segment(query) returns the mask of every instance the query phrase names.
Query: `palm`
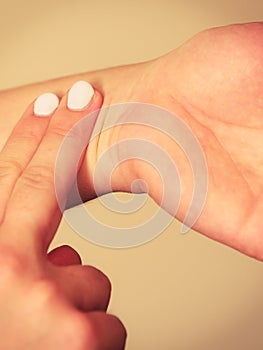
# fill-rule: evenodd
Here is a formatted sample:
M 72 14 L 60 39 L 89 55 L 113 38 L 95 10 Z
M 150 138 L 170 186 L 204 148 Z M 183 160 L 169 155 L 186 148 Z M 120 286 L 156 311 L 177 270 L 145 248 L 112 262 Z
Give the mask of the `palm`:
M 177 105 L 183 107 L 183 113 L 198 137 L 206 154 L 209 174 L 209 189 L 207 205 L 204 212 L 200 219 L 197 229 L 211 237 L 258 258 L 263 259 L 263 252 L 261 248 L 262 234 L 261 216 L 263 212 L 263 142 L 263 46 L 258 43 L 262 41 L 263 31 L 263 24 L 253 24 L 226 27 L 210 30 L 202 33 L 177 50 L 163 57 L 165 71 L 168 77 L 172 76 L 169 81 L 170 90 L 176 102 L 173 107 L 169 102 L 169 108 L 177 112 Z
M 166 108 L 183 119 L 193 130 L 204 150 L 208 166 L 209 186 L 206 204 L 202 214 L 193 228 L 214 239 L 222 242 L 256 258 L 263 260 L 261 215 L 263 214 L 263 57 L 262 39 L 263 35 L 263 24 L 245 24 L 212 29 L 201 33 L 176 50 L 156 60 L 137 65 L 116 68 L 99 72 L 100 87 L 105 97 L 104 102 L 106 106 L 120 102 L 135 101 L 150 103 Z M 177 213 L 178 219 L 184 219 L 191 195 L 190 175 L 185 172 L 182 177 L 185 194 L 182 198 L 184 203 Z M 100 144 L 96 149 L 102 152 L 119 137 L 123 138 L 130 137 L 132 132 L 130 128 L 126 132 L 108 135 L 100 138 Z M 169 140 L 145 130 L 137 126 L 134 130 L 134 135 L 152 139 L 166 146 Z M 129 190 L 129 181 L 123 182 L 124 176 L 112 177 L 113 189 Z M 90 145 L 83 173 L 83 184 L 87 178 L 85 174 L 91 169 L 93 149 Z M 176 148 L 170 154 L 180 168 L 180 153 Z M 153 198 L 158 202 L 158 194 Z M 145 180 L 152 179 L 149 175 Z

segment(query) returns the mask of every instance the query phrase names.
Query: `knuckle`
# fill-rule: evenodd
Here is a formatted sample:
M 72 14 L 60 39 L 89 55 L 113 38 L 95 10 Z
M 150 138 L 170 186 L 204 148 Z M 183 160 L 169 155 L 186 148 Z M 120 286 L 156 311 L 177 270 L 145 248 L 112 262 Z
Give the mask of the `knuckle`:
M 22 184 L 28 187 L 35 189 L 41 189 L 45 190 L 50 188 L 50 186 L 52 186 L 54 182 L 54 173 L 51 167 L 43 165 L 39 165 L 41 166 L 30 166 L 24 171 L 22 177 L 21 175 L 20 181 L 22 181 Z
M 25 262 L 21 255 L 16 252 L 12 249 L 1 247 L 0 252 L 0 276 L 1 284 L 0 282 L 1 286 L 4 280 L 10 280 L 10 278 L 17 278 L 17 276 L 21 276 L 22 273 L 24 273 L 23 267 L 25 263 Z
M 118 349 L 124 349 L 127 336 L 127 332 L 122 322 L 115 316 L 99 312 L 100 313 L 94 313 L 91 316 L 87 315 L 80 315 L 74 323 L 72 330 L 79 340 L 79 346 L 75 346 L 77 350 L 83 350 L 88 348 L 90 350 L 96 350 L 102 348 L 103 341 L 102 339 L 106 328 L 100 326 L 103 323 L 105 327 L 110 326 L 110 325 L 114 327 L 116 332 L 116 336 L 119 344 Z
M 78 140 L 83 138 L 83 135 L 85 135 L 85 132 L 81 126 L 77 124 L 72 125 L 72 123 L 69 124 L 71 125 L 66 125 L 66 124 L 63 126 L 59 125 L 55 125 L 50 129 L 49 133 L 50 135 L 60 139 L 63 140 L 66 138 L 69 139 Z
M 110 292 L 111 290 L 111 283 L 108 277 L 100 270 L 93 266 L 87 266 L 87 270 L 88 268 L 93 275 L 95 277 L 93 278 L 100 282 L 101 285 Z
M 96 323 L 85 315 L 79 313 L 71 314 L 70 319 L 65 319 L 62 326 L 74 350 L 83 350 L 85 349 L 94 350 L 98 349 L 99 339 L 101 334 Z
M 34 286 L 31 291 L 32 295 L 31 294 L 32 305 L 42 306 L 46 307 L 46 305 L 51 303 L 53 305 L 54 301 L 59 300 L 60 291 L 58 286 L 53 281 L 46 279 L 42 280 L 41 280 L 34 283 Z
M 49 133 L 52 137 L 53 136 L 61 138 L 65 138 L 67 135 L 69 130 L 65 127 L 61 125 L 54 125 L 51 129 L 50 127 Z
M 76 324 L 75 329 L 78 334 L 78 336 L 80 340 L 80 345 L 84 347 L 85 346 L 89 348 L 87 349 L 94 350 L 98 348 L 98 346 L 100 337 L 100 333 L 98 325 L 94 320 L 88 318 L 82 319 L 80 318 Z
M 111 283 L 108 277 L 102 272 L 96 268 L 92 266 L 86 266 L 89 277 L 90 278 L 97 284 L 100 292 L 100 299 L 99 297 L 98 302 L 97 309 L 100 310 L 106 310 L 108 306 L 111 294 Z
M 17 161 L 12 159 L 4 159 L 6 160 L 1 160 L 0 165 L 0 178 L 7 178 L 17 176 L 22 173 L 23 169 L 22 165 Z
M 101 272 L 100 276 L 102 283 L 103 286 L 102 289 L 104 292 L 104 301 L 102 307 L 103 309 L 107 309 L 110 300 L 111 292 L 111 283 L 109 279 L 106 275 Z
M 34 128 L 30 125 L 29 124 L 27 128 L 25 128 L 19 132 L 16 132 L 15 138 L 9 142 L 14 146 L 19 147 L 22 145 L 33 144 L 37 144 L 39 143 L 40 135 L 41 135 L 38 129 Z

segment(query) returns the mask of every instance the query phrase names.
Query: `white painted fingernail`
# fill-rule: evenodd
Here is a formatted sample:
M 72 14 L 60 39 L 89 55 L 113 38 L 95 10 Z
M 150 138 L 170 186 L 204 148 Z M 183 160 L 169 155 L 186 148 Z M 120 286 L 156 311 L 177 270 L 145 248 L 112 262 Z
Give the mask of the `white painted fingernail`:
M 86 108 L 91 100 L 94 94 L 94 90 L 92 86 L 88 83 L 84 81 L 78 81 L 73 85 L 69 91 L 68 95 L 68 99 L 67 103 L 68 109 L 75 111 L 80 111 Z
M 46 93 L 41 95 L 36 99 L 36 100 L 34 104 L 34 112 L 35 116 L 49 116 L 53 114 L 53 113 L 57 108 L 59 104 L 59 100 L 57 96 L 55 94 L 51 93 Z

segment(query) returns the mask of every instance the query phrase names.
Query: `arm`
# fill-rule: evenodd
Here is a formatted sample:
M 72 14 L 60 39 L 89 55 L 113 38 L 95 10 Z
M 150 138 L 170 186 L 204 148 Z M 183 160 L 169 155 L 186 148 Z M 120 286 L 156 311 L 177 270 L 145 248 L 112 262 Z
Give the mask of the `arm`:
M 1 108 L 4 116 L 9 111 L 12 118 L 5 128 L 2 137 L 6 138 L 16 115 L 15 110 L 21 108 L 38 93 L 48 89 L 60 93 L 68 88 L 68 84 L 80 78 L 90 81 L 106 97 L 102 106 L 113 106 L 117 103 L 137 101 L 151 104 L 165 109 L 175 117 L 171 122 L 169 130 L 177 132 L 176 122 L 179 117 L 190 129 L 193 136 L 197 138 L 206 162 L 208 175 L 207 194 L 203 210 L 193 228 L 213 239 L 228 245 L 258 259 L 263 259 L 262 229 L 263 163 L 262 157 L 263 139 L 262 135 L 263 85 L 262 45 L 263 27 L 262 23 L 251 24 L 236 25 L 213 29 L 202 32 L 179 48 L 164 56 L 152 61 L 136 65 L 111 69 L 58 80 L 3 93 Z M 124 114 L 120 109 L 117 113 L 100 115 L 101 129 L 112 119 L 118 126 L 99 134 L 89 146 L 79 177 L 82 194 L 85 200 L 94 197 L 93 175 L 101 155 L 115 143 L 120 145 L 114 152 L 108 152 L 107 167 L 112 170 L 114 164 L 119 163 L 117 170 L 112 174 L 110 190 L 130 191 L 131 185 L 136 178 L 140 178 L 148 182 L 148 191 L 155 201 L 180 220 L 184 220 L 191 203 L 193 191 L 196 184 L 193 175 L 191 162 L 186 156 L 181 144 L 172 140 L 165 130 L 166 122 L 158 129 L 137 122 L 120 126 L 123 120 L 127 122 L 134 121 L 133 110 L 128 108 Z M 166 169 L 165 177 L 165 188 L 171 186 L 172 197 L 163 203 L 163 182 L 158 173 L 148 162 L 150 156 L 153 152 L 149 149 L 147 154 L 132 160 L 128 157 L 134 150 L 128 139 L 138 139 L 146 144 L 157 145 L 158 150 L 163 150 L 177 168 L 181 183 L 181 202 L 175 215 L 174 197 L 179 195 L 175 188 L 173 178 L 169 178 L 169 163 L 163 164 L 161 157 L 156 156 L 157 168 Z M 106 193 L 110 189 L 104 180 L 98 194 Z M 120 162 L 120 155 L 124 150 L 123 158 L 130 159 L 125 162 Z M 101 179 L 104 171 L 103 166 L 97 177 Z M 198 178 L 202 180 L 202 171 Z M 139 151 L 147 149 L 142 146 Z M 11 103 L 16 98 L 16 104 Z M 196 154 L 194 149 L 191 154 Z
M 46 92 L 52 92 L 59 96 L 63 96 L 73 83 L 79 80 L 84 80 L 89 82 L 99 91 L 105 96 L 102 107 L 117 103 L 140 100 L 144 87 L 140 82 L 142 76 L 146 75 L 147 70 L 151 73 L 152 62 L 145 63 L 127 66 L 112 68 L 65 77 L 15 88 L 0 92 L 0 129 L 0 149 L 3 147 L 13 128 L 16 124 L 21 113 L 26 107 L 30 103 L 39 95 Z M 96 160 L 93 155 L 98 147 L 96 140 L 86 153 L 86 161 L 84 161 L 80 174 L 80 191 L 82 196 L 85 200 L 96 197 L 92 182 L 92 178 Z M 108 147 L 113 141 L 108 141 L 106 133 L 104 138 L 100 138 L 100 147 L 102 151 Z M 121 180 L 118 175 L 115 182 L 118 189 L 129 190 L 129 184 L 121 184 Z M 115 136 L 110 135 L 109 138 L 113 140 Z M 141 84 L 140 90 L 136 91 Z

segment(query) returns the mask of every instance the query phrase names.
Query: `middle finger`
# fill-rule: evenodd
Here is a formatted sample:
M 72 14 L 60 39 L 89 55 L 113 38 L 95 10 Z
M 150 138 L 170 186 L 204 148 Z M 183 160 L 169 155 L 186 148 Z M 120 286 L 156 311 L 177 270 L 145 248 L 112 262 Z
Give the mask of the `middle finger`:
M 0 224 L 3 220 L 7 204 L 13 189 L 17 180 L 32 158 L 48 126 L 50 120 L 49 116 L 53 113 L 58 106 L 59 101 L 56 95 L 50 93 L 41 95 L 35 102 L 35 109 L 32 104 L 27 108 L 22 117 L 14 129 L 0 154 L 0 194 L 1 192 L 0 201 Z M 39 108 L 44 105 L 44 109 L 41 115 L 39 113 Z
M 17 182 L 15 189 L 12 194 L 7 210 L 6 218 L 7 228 L 10 224 L 14 230 L 14 222 L 18 223 L 17 232 L 13 232 L 13 240 L 17 241 L 21 235 L 21 230 L 25 233 L 29 232 L 30 237 L 25 238 L 40 247 L 41 251 L 46 250 L 53 237 L 59 223 L 61 216 L 57 201 L 56 190 L 63 192 L 66 201 L 66 196 L 74 179 L 83 145 L 87 145 L 89 137 L 93 129 L 98 111 L 102 103 L 102 96 L 97 90 L 94 95 L 87 91 L 89 84 L 78 84 L 69 91 L 69 96 L 68 96 L 63 97 L 59 106 L 52 118 L 46 133 L 34 156 Z M 86 115 L 89 115 L 85 124 L 85 130 L 76 129 L 68 139 L 68 154 L 60 163 L 60 168 L 56 168 L 56 176 L 59 180 L 59 188 L 55 189 L 54 180 L 54 172 L 57 156 L 61 145 L 69 131 Z M 82 103 L 81 98 L 84 94 L 87 104 L 80 110 L 74 107 L 74 111 L 68 109 L 69 97 L 74 96 L 76 101 Z M 83 85 L 86 90 L 83 94 Z

